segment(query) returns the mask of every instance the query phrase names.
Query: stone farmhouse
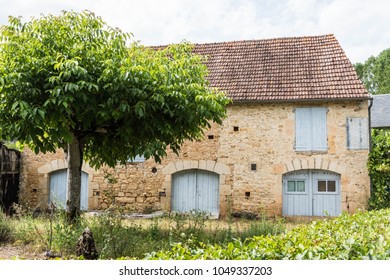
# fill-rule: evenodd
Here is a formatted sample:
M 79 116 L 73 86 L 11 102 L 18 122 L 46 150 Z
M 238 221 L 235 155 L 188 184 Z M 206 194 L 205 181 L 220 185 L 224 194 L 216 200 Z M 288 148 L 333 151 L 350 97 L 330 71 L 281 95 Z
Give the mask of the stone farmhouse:
M 184 143 L 179 156 L 171 153 L 159 164 L 140 156 L 123 165 L 113 168 L 103 167 L 96 171 L 84 163 L 83 167 L 81 205 L 84 210 L 105 209 L 113 203 L 124 206 L 134 211 L 143 212 L 155 210 L 186 212 L 194 210 L 205 211 L 224 218 L 229 213 L 265 213 L 271 216 L 333 216 L 366 208 L 370 192 L 370 180 L 366 166 L 369 150 L 369 117 L 370 97 L 338 42 L 333 35 L 225 42 L 195 45 L 194 52 L 206 56 L 209 73 L 208 79 L 211 85 L 226 92 L 233 102 L 228 108 L 228 117 L 221 126 L 215 125 L 204 133 L 204 140 Z M 65 182 L 66 178 L 65 163 L 62 150 L 52 154 L 35 154 L 26 149 L 22 156 L 22 163 L 20 193 L 21 200 L 32 207 L 45 208 L 49 202 L 65 203 L 66 197 Z

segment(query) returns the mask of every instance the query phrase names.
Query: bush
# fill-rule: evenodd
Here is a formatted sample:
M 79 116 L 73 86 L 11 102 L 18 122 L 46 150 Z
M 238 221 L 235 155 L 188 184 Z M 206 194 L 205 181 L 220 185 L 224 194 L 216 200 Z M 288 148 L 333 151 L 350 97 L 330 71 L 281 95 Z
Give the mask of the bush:
M 11 226 L 7 218 L 0 208 L 0 243 L 2 243 L 9 242 L 13 240 L 13 231 Z
M 369 203 L 371 209 L 379 209 L 386 208 L 390 207 L 390 130 L 382 129 L 375 129 L 372 133 L 372 150 L 369 156 L 368 165 L 369 173 L 372 180 L 373 190 Z
M 147 259 L 174 259 L 183 260 L 206 259 L 245 260 L 310 259 L 338 259 L 342 260 L 365 259 L 390 259 L 390 209 L 368 212 L 360 212 L 354 215 L 344 214 L 337 218 L 329 220 L 314 221 L 308 225 L 299 226 L 283 234 L 254 237 L 245 241 L 237 240 L 226 245 L 212 245 L 207 243 L 189 244 L 178 243 L 171 250 L 148 254 Z

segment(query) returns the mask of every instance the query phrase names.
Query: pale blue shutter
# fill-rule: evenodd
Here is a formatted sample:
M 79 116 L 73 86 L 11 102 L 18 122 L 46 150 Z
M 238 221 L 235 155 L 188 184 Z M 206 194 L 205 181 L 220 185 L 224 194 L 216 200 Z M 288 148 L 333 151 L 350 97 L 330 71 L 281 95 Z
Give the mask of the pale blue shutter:
M 296 124 L 295 123 L 296 132 L 295 147 L 296 151 L 327 151 L 327 130 L 326 113 L 327 109 L 322 107 L 318 108 L 296 108 L 295 114 L 295 118 Z
M 312 131 L 311 112 L 311 108 L 296 108 L 295 115 L 295 122 L 296 134 L 295 149 L 298 151 L 306 151 L 311 150 L 312 140 Z
M 313 131 L 312 138 L 312 150 L 317 151 L 325 151 L 328 149 L 327 144 L 327 123 L 326 119 L 327 109 L 322 107 L 320 108 L 311 108 L 312 112 L 312 133 Z
M 347 147 L 351 150 L 368 149 L 369 143 L 369 135 L 368 118 L 347 118 Z

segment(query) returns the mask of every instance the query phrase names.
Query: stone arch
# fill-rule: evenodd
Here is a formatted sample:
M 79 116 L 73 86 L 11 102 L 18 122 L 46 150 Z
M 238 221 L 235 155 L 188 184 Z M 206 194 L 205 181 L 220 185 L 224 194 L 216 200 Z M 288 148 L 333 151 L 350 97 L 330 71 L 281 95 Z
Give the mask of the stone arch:
M 340 174 L 342 173 L 336 161 L 332 160 L 325 159 L 320 157 L 313 157 L 309 158 L 299 158 L 289 161 L 285 164 L 284 173 L 295 171 L 308 169 L 315 170 L 325 170 L 334 172 Z
M 228 183 L 231 178 L 231 170 L 229 166 L 223 163 L 211 160 L 178 160 L 170 163 L 161 170 L 164 176 L 164 182 L 162 188 L 166 195 L 164 203 L 162 200 L 162 206 L 163 210 L 169 211 L 171 210 L 172 182 L 172 175 L 178 172 L 186 170 L 194 169 L 198 169 L 213 172 L 219 175 L 220 201 L 220 215 L 222 216 L 226 215 L 227 211 L 227 196 L 231 194 L 231 184 Z

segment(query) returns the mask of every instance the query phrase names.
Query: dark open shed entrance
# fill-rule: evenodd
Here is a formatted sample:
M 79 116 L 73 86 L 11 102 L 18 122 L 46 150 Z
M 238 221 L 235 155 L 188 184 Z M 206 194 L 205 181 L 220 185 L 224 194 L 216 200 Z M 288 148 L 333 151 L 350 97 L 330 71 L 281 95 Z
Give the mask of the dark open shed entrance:
M 20 167 L 20 163 L 21 155 L 19 151 L 13 149 L 9 149 L 2 143 L 0 143 L 0 208 L 9 215 L 12 211 L 12 203 L 18 203 L 19 185 Z

